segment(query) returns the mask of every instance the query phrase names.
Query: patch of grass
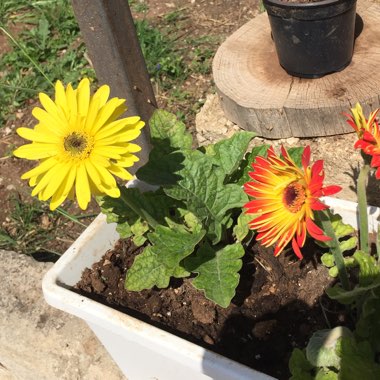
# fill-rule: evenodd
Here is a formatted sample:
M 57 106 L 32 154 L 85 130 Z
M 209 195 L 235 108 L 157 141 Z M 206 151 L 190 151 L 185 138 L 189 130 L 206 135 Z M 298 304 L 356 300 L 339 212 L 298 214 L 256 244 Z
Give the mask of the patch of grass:
M 67 241 L 73 231 L 73 227 L 67 227 L 67 223 L 75 224 L 79 225 L 78 233 L 88 226 L 80 221 L 84 219 L 91 221 L 97 214 L 86 214 L 74 215 L 60 207 L 54 212 L 50 210 L 47 202 L 41 202 L 37 200 L 26 202 L 18 194 L 10 196 L 9 201 L 11 211 L 3 224 L 0 228 L 0 249 L 6 249 L 33 256 L 37 255 L 40 260 L 44 253 L 54 254 L 55 256 L 60 255 L 59 250 L 50 249 L 56 245 L 54 242 L 58 240 Z
M 10 28 L 10 22 L 5 23 L 4 19 L 8 20 L 23 17 L 24 22 L 28 23 L 22 31 L 14 39 L 17 43 L 10 42 L 13 46 L 13 50 L 3 55 L 0 64 L 0 96 L 2 100 L 0 107 L 0 126 L 11 117 L 17 108 L 22 107 L 25 101 L 36 96 L 36 90 L 45 92 L 52 93 L 52 86 L 41 73 L 31 63 L 31 58 L 53 83 L 59 79 L 66 83 L 71 82 L 75 83 L 84 76 L 95 78 L 94 72 L 89 66 L 85 54 L 85 47 L 79 35 L 79 28 L 74 16 L 69 0 L 41 1 L 35 1 L 24 2 L 20 1 L 19 7 L 15 6 L 16 1 L 9 1 L 7 7 L 0 8 L 0 18 L 3 22 L 2 26 L 8 33 Z
M 188 24 L 187 8 L 179 8 L 161 17 L 164 22 L 153 26 L 152 21 L 145 18 L 135 20 L 136 30 L 149 73 L 155 86 L 156 93 L 164 102 L 166 107 L 174 113 L 182 120 L 186 122 L 193 117 L 203 103 L 189 92 L 183 90 L 183 86 L 190 76 L 199 75 L 209 75 L 211 72 L 212 58 L 221 41 L 219 36 L 188 36 L 192 26 Z
M 14 196 L 10 201 L 12 205 L 12 211 L 4 224 L 0 229 L 0 248 L 14 250 L 14 251 L 30 255 L 42 251 L 48 251 L 45 246 L 48 241 L 54 239 L 54 229 L 56 225 L 58 215 L 49 211 L 47 205 L 36 201 L 30 204 L 21 201 L 18 197 Z
M 146 61 L 147 68 L 150 75 L 157 81 L 164 82 L 164 79 L 168 78 L 177 81 L 183 81 L 187 75 L 187 71 L 184 63 L 183 56 L 181 56 L 176 48 L 175 41 L 166 34 L 157 28 L 150 25 L 147 20 L 136 20 L 135 25 L 141 48 Z
M 147 3 L 143 0 L 129 0 L 129 4 L 132 11 L 139 13 L 143 13 L 148 11 L 149 8 Z
M 21 12 L 27 7 L 30 2 L 31 1 L 25 0 L 2 0 L 0 3 L 0 25 L 7 25 L 9 22 L 17 20 L 24 13 L 19 13 Z

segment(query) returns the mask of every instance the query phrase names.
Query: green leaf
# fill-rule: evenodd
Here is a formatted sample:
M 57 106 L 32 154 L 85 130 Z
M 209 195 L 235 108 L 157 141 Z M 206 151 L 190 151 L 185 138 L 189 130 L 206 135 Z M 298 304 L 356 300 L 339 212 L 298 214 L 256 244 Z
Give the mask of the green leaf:
M 358 238 L 355 236 L 352 237 L 346 240 L 344 240 L 340 242 L 340 246 L 342 251 L 343 252 L 355 249 L 357 246 L 358 242 Z M 349 227 L 351 227 L 350 225 Z
M 329 271 L 328 272 L 330 276 L 334 278 L 338 277 L 339 274 L 337 266 L 334 265 L 333 267 L 329 268 Z
M 312 380 L 311 372 L 313 367 L 310 363 L 306 358 L 304 352 L 298 348 L 295 348 L 292 353 L 289 362 L 289 368 L 292 375 L 291 380 Z
M 195 232 L 202 228 L 202 225 L 199 219 L 191 212 L 187 210 L 180 208 L 177 209 L 177 210 L 180 216 L 181 220 L 183 219 L 185 224 L 189 229 L 190 231 Z
M 40 18 L 38 26 L 38 34 L 39 40 L 41 44 L 41 49 L 44 50 L 45 50 L 46 44 L 47 39 L 50 33 L 49 28 L 49 23 L 45 16 L 44 16 Z
M 133 240 L 134 244 L 138 247 L 142 246 L 146 241 L 147 240 L 145 236 L 144 236 L 149 230 L 149 224 L 145 221 L 140 218 L 130 227 L 130 230 L 133 236 Z M 120 235 L 121 235 L 119 231 L 118 231 Z
M 342 222 L 342 217 L 338 214 L 331 214 L 331 221 L 334 229 L 335 235 L 339 238 L 341 238 L 352 234 L 355 233 L 355 229 L 350 225 Z
M 137 171 L 136 177 L 148 183 L 156 185 L 167 185 L 174 184 L 182 178 L 177 174 L 183 167 L 182 163 L 185 158 L 182 151 L 187 151 L 192 149 L 192 138 L 191 134 L 187 132 L 184 124 L 177 120 L 176 116 L 164 110 L 156 110 L 150 120 L 151 142 L 153 146 L 150 154 L 148 163 Z
M 188 150 L 192 148 L 192 136 L 187 130 L 185 125 L 180 121 L 179 121 L 175 115 L 163 110 L 158 109 L 153 114 L 149 122 L 151 138 L 151 142 L 154 148 L 159 150 L 163 155 L 179 149 L 184 150 Z
M 145 289 L 149 289 L 155 286 L 161 288 L 168 287 L 171 276 L 182 277 L 190 274 L 180 267 L 180 262 L 194 251 L 195 247 L 202 239 L 205 233 L 202 229 L 199 233 L 192 233 L 188 231 L 182 226 L 178 225 L 174 228 L 173 226 L 169 227 L 159 225 L 153 233 L 148 234 L 148 238 L 153 245 L 146 247 L 142 254 L 138 255 L 135 259 L 133 264 L 127 273 L 125 284 L 127 290 L 139 291 Z
M 380 280 L 377 281 L 367 286 L 361 286 L 357 285 L 354 289 L 347 291 L 343 289 L 340 285 L 336 285 L 330 288 L 326 289 L 326 293 L 330 298 L 338 301 L 343 304 L 348 305 L 354 302 L 365 294 L 367 291 L 378 288 L 380 287 Z
M 377 296 L 367 297 L 362 307 L 362 311 L 358 323 L 357 323 L 355 332 L 357 336 L 369 341 L 376 352 L 380 352 L 380 300 Z
M 221 240 L 223 222 L 227 222 L 230 216 L 225 214 L 231 209 L 240 208 L 249 200 L 241 187 L 235 184 L 223 184 L 224 174 L 221 168 L 215 167 L 207 156 L 198 151 L 193 151 L 186 154 L 185 166 L 181 171 L 182 178 L 176 185 L 164 189 L 165 193 L 175 199 L 182 201 L 187 205 L 187 209 L 196 215 L 201 221 L 207 221 L 208 234 L 215 244 Z
M 320 368 L 315 377 L 315 380 L 338 380 L 338 375 L 337 373 L 332 371 L 325 368 Z
M 233 233 L 236 238 L 237 241 L 242 242 L 248 235 L 251 231 L 249 228 L 249 222 L 255 218 L 255 215 L 251 214 L 247 214 L 243 212 L 238 216 L 237 222 L 233 229 Z
M 199 274 L 192 282 L 194 287 L 204 291 L 206 297 L 223 307 L 227 307 L 230 303 L 235 294 L 235 290 L 239 282 L 240 277 L 238 273 L 242 266 L 242 262 L 241 258 L 244 254 L 244 249 L 242 245 L 238 243 L 232 245 L 228 245 L 220 249 L 211 246 L 206 243 L 199 248 L 195 256 L 187 258 L 184 262 L 184 267 L 189 271 Z
M 376 281 L 379 282 L 380 280 L 380 268 L 377 263 L 374 257 L 365 252 L 358 250 L 353 255 L 355 260 L 359 266 L 359 286 L 366 286 L 370 285 Z
M 337 353 L 336 349 L 339 341 L 342 337 L 349 336 L 353 336 L 350 330 L 344 327 L 339 326 L 333 329 L 329 329 L 321 330 L 315 332 L 310 339 L 308 344 L 306 348 L 306 356 L 308 360 L 313 366 L 318 367 L 333 367 L 339 370 L 341 359 Z
M 240 170 L 232 177 L 236 177 L 237 183 L 241 186 L 243 186 L 246 182 L 251 181 L 251 177 L 250 179 L 248 172 L 252 171 L 252 164 L 255 160 L 257 156 L 263 156 L 265 157 L 270 146 L 265 144 L 264 145 L 260 145 L 253 148 L 250 153 L 247 153 L 242 161 L 240 165 Z
M 321 260 L 322 264 L 328 268 L 335 266 L 335 262 L 334 257 L 332 253 L 328 252 L 329 253 L 325 253 L 321 256 Z
M 342 339 L 339 351 L 339 355 L 341 356 L 341 367 L 339 377 L 340 379 L 349 380 L 356 380 L 360 379 L 371 380 L 376 380 L 380 379 L 380 366 L 375 361 L 375 356 L 368 341 L 356 342 L 354 338 L 346 337 Z
M 102 212 L 106 214 L 108 223 L 116 222 L 118 225 L 117 229 L 123 238 L 130 237 L 133 232 L 131 228 L 135 223 L 140 225 L 145 221 L 152 227 L 158 224 L 166 224 L 166 218 L 170 216 L 170 210 L 176 208 L 180 204 L 169 198 L 160 190 L 153 192 L 146 192 L 142 193 L 138 188 L 128 188 L 120 187 L 121 195 L 119 198 L 112 198 L 107 196 L 99 199 L 98 202 L 100 204 Z M 136 227 L 134 231 L 137 232 L 142 230 L 142 227 Z
M 213 163 L 220 167 L 223 171 L 225 176 L 233 174 L 238 168 L 245 154 L 248 147 L 250 141 L 254 138 L 256 134 L 252 132 L 242 131 L 236 133 L 228 139 L 222 140 L 218 142 L 214 145 L 210 145 L 206 147 L 206 155 L 207 155 L 213 158 Z
M 302 156 L 304 149 L 304 147 L 295 147 L 291 148 L 288 148 L 287 151 L 289 155 L 297 166 L 300 167 L 302 167 Z

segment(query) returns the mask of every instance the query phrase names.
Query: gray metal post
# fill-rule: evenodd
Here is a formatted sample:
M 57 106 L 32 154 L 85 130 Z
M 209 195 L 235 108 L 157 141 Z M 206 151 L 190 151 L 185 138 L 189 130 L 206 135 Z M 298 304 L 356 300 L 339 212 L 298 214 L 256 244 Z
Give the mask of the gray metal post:
M 157 105 L 154 94 L 136 33 L 133 20 L 127 0 L 72 0 L 73 8 L 98 79 L 102 83 L 108 84 L 111 88 L 111 95 L 127 99 L 128 110 L 127 115 L 138 115 L 147 123 L 141 136 L 137 142 L 143 148 L 139 155 L 141 160 L 134 169 L 146 162 L 150 150 L 148 121 Z

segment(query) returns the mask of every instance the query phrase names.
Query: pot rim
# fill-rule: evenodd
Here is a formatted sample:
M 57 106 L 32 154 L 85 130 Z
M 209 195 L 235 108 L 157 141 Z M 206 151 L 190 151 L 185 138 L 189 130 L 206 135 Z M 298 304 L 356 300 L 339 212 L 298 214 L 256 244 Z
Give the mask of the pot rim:
M 264 5 L 277 6 L 281 8 L 296 9 L 307 9 L 320 8 L 346 3 L 353 2 L 351 3 L 356 3 L 357 0 L 327 0 L 315 1 L 306 3 L 298 2 L 300 3 L 290 1 L 278 0 L 263 0 Z

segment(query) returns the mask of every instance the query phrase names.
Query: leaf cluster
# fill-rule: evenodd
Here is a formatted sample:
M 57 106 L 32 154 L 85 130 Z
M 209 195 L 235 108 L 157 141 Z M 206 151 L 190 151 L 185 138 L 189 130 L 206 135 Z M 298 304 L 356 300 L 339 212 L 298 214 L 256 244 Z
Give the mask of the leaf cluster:
M 289 365 L 292 375 L 291 380 L 311 379 L 326 380 L 342 379 L 347 380 L 354 380 L 360 378 L 372 380 L 380 379 L 380 364 L 379 360 L 380 348 L 380 267 L 379 263 L 374 256 L 367 252 L 356 250 L 357 244 L 357 237 L 351 236 L 354 231 L 352 227 L 343 223 L 341 216 L 330 214 L 331 223 L 336 237 L 335 242 L 330 241 L 320 244 L 331 249 L 338 249 L 342 252 L 352 252 L 344 258 L 344 265 L 351 270 L 351 278 L 357 278 L 356 284 L 349 289 L 345 289 L 340 282 L 325 291 L 330 298 L 348 306 L 347 310 L 355 317 L 355 328 L 352 332 L 344 327 L 337 327 L 331 330 L 320 330 L 315 332 L 311 338 L 305 350 L 295 349 L 292 354 Z M 322 257 L 322 263 L 329 268 L 329 273 L 334 277 L 338 274 L 333 252 L 327 252 Z M 354 274 L 352 268 L 356 268 Z
M 155 286 L 160 288 L 167 287 L 171 278 L 194 277 L 192 283 L 196 288 L 204 291 L 206 297 L 224 307 L 228 306 L 235 293 L 235 289 L 238 284 L 244 249 L 243 242 L 251 237 L 246 220 L 247 216 L 242 213 L 242 206 L 249 200 L 240 183 L 247 181 L 246 174 L 248 162 L 252 159 L 252 154 L 262 153 L 265 149 L 246 153 L 249 143 L 254 136 L 252 132 L 240 132 L 215 144 L 196 149 L 192 148 L 193 142 L 183 123 L 179 122 L 174 115 L 162 110 L 157 110 L 150 121 L 152 150 L 147 164 L 138 170 L 136 174 L 138 180 L 150 185 L 152 190 L 143 192 L 138 188 L 123 188 L 121 197 L 117 199 L 106 197 L 100 201 L 102 210 L 107 216 L 109 222 L 117 222 L 119 234 L 124 238 L 131 237 L 137 245 L 146 244 L 145 249 L 135 260 L 127 275 L 125 284 L 127 289 L 137 291 Z

